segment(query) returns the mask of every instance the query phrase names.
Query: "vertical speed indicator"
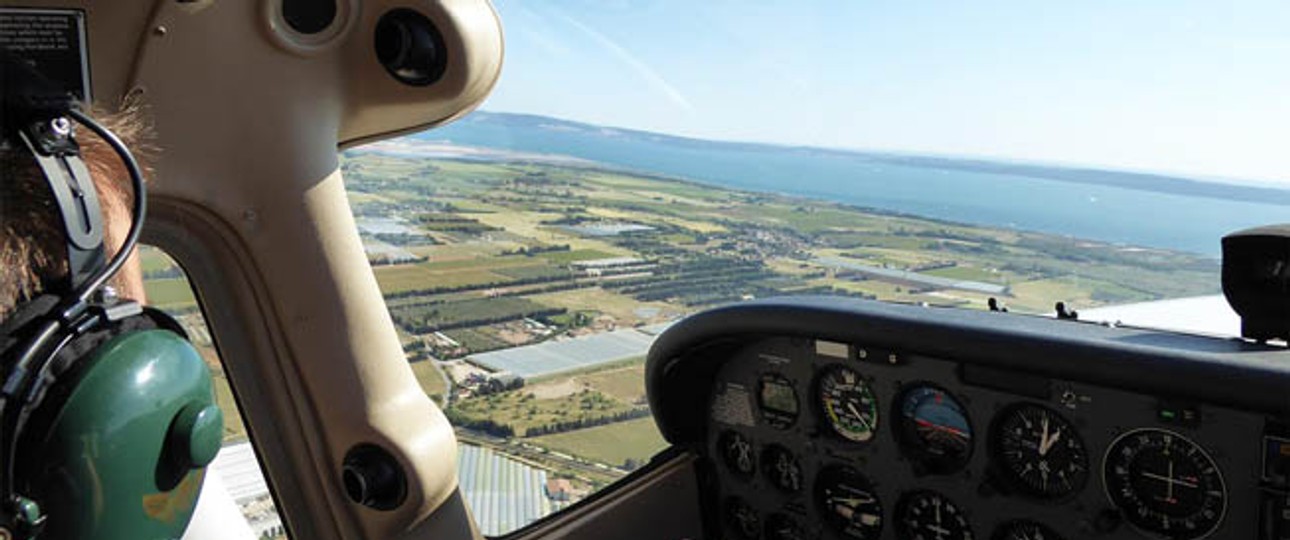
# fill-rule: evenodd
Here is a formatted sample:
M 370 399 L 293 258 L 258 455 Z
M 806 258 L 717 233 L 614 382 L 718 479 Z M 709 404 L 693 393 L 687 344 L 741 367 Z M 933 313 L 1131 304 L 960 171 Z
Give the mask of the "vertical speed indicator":
M 877 430 L 879 418 L 878 402 L 872 389 L 862 376 L 854 370 L 837 364 L 821 372 L 817 384 L 819 405 L 832 431 L 844 439 L 855 442 L 869 442 Z

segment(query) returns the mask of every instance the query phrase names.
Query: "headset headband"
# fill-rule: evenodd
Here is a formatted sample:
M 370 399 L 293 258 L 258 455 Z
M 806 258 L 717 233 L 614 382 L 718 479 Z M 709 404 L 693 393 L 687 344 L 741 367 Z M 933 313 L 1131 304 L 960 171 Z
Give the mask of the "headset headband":
M 7 144 L 17 140 L 32 154 L 41 170 L 58 207 L 66 239 L 69 266 L 67 290 L 74 291 L 84 286 L 105 264 L 104 238 L 100 204 L 88 171 L 79 154 L 79 148 L 73 137 L 72 124 L 68 118 L 75 105 L 73 98 L 15 55 L 2 50 L 3 95 L 4 136 Z

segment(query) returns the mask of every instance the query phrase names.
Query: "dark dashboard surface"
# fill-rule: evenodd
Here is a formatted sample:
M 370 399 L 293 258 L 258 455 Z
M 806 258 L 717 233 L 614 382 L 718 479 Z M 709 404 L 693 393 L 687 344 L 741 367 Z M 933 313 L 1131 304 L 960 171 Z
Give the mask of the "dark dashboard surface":
M 663 335 L 650 353 L 647 381 L 651 405 L 665 438 L 704 457 L 700 471 L 709 537 L 744 539 L 1052 539 L 1057 538 L 1290 539 L 1290 507 L 1285 494 L 1290 467 L 1290 351 L 1251 343 L 1004 314 L 906 306 L 832 298 L 755 301 L 686 319 Z

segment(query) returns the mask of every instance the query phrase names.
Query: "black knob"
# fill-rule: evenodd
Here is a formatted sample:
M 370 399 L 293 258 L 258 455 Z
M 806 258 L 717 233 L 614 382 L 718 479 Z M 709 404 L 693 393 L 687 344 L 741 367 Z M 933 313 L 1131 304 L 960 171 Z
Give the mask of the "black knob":
M 407 490 L 405 475 L 402 468 L 394 457 L 381 447 L 369 444 L 361 444 L 351 449 L 345 457 L 342 468 L 342 480 L 348 497 L 354 502 L 379 510 L 391 510 L 401 505 L 406 498 Z

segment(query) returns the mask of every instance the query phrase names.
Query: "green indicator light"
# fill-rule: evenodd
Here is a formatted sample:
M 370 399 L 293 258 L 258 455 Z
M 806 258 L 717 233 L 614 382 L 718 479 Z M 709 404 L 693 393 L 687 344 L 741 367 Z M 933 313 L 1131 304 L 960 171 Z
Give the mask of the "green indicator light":
M 1160 410 L 1160 416 L 1165 419 L 1173 419 L 1176 417 L 1176 413 L 1172 411 L 1168 410 Z

